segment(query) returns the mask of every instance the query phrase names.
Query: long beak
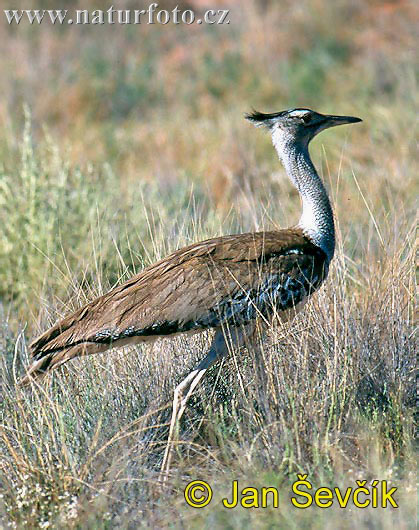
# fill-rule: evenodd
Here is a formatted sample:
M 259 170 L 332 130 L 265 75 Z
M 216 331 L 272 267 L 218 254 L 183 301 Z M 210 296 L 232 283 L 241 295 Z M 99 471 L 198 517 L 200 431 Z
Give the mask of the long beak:
M 357 117 L 348 116 L 344 116 L 326 115 L 325 118 L 324 124 L 324 128 L 327 128 L 336 126 L 340 125 L 353 123 L 362 122 L 362 119 L 361 119 Z

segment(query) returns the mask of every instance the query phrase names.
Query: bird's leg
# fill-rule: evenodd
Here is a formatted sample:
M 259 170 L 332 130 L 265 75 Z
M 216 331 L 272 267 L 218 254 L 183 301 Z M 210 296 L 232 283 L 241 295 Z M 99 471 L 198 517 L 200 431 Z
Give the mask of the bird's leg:
M 173 450 L 173 443 L 177 426 L 186 408 L 187 403 L 192 393 L 203 377 L 208 369 L 218 359 L 222 357 L 227 353 L 228 349 L 225 341 L 223 332 L 218 329 L 210 349 L 207 355 L 201 362 L 196 369 L 191 372 L 176 388 L 174 392 L 173 406 L 169 434 L 161 468 L 159 480 L 164 483 L 167 479 L 171 462 Z

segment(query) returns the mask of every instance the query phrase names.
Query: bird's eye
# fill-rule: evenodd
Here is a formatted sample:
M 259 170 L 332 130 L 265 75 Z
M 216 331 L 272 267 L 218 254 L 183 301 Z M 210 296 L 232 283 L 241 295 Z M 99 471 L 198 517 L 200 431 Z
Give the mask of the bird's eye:
M 306 124 L 307 124 L 311 122 L 312 118 L 313 117 L 309 114 L 306 114 L 301 117 L 301 118 L 305 125 Z

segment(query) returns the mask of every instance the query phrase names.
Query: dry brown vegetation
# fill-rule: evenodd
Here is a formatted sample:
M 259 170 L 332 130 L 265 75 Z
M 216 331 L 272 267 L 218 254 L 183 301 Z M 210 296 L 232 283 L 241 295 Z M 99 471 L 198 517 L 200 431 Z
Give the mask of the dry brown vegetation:
M 281 2 L 225 2 L 231 9 L 229 26 L 56 27 L 52 25 L 8 27 L 1 21 L 0 192 L 0 526 L 22 528 L 305 528 L 414 528 L 417 480 L 414 468 L 414 396 L 413 235 L 418 170 L 414 155 L 418 90 L 414 58 L 414 3 L 310 0 Z M 179 246 L 213 235 L 292 224 L 298 218 L 299 200 L 278 162 L 267 136 L 247 125 L 241 115 L 253 106 L 266 112 L 301 105 L 325 112 L 357 115 L 365 119 L 361 126 L 323 133 L 312 145 L 312 156 L 331 193 L 338 225 L 338 249 L 327 283 L 291 326 L 273 324 L 258 356 L 252 349 L 235 354 L 212 369 L 182 420 L 179 443 L 168 487 L 160 493 L 155 485 L 167 435 L 173 387 L 202 356 L 210 341 L 206 334 L 194 339 L 181 338 L 76 361 L 60 369 L 44 384 L 22 392 L 14 384 L 28 362 L 26 343 L 55 320 Z M 387 479 L 398 488 L 399 509 L 295 509 L 289 501 L 296 472 L 308 473 L 313 485 L 356 486 L 355 480 Z M 233 478 L 243 486 L 276 486 L 280 492 L 280 508 L 226 510 L 218 501 L 230 491 Z M 191 479 L 207 479 L 215 491 L 211 505 L 200 510 L 185 505 L 183 490 Z M 98 8 L 87 1 L 70 3 L 75 8 Z M 120 7 L 137 8 L 132 2 L 120 2 Z M 22 7 L 41 7 L 33 0 Z

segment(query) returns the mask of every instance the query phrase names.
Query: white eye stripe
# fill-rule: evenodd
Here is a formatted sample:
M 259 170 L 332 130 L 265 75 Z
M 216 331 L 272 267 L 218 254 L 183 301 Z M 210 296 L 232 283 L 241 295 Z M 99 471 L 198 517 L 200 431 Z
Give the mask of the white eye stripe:
M 290 111 L 289 116 L 295 117 L 302 118 L 309 115 L 310 113 L 310 111 L 304 110 L 295 110 L 291 112 Z

